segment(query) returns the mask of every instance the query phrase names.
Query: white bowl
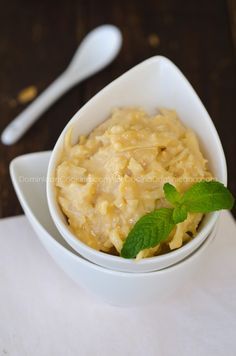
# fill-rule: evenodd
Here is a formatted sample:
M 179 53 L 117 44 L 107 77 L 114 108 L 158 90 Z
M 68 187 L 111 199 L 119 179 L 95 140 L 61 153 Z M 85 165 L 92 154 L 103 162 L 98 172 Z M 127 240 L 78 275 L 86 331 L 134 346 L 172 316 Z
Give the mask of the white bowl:
M 96 265 L 86 260 L 74 252 L 61 236 L 55 226 L 50 216 L 46 199 L 46 172 L 50 155 L 50 152 L 41 152 L 20 156 L 12 161 L 10 167 L 11 178 L 19 200 L 33 228 L 37 234 L 41 242 L 58 265 L 77 283 L 104 301 L 114 305 L 129 306 L 159 302 L 175 292 L 187 283 L 194 278 L 195 273 L 201 269 L 206 269 L 207 256 L 207 252 L 209 245 L 214 237 L 214 233 L 189 257 L 183 261 L 169 268 L 159 271 L 147 273 L 128 273 L 110 270 Z
M 69 230 L 67 221 L 57 202 L 53 180 L 55 175 L 55 170 L 62 151 L 65 134 L 69 127 L 73 127 L 72 139 L 75 143 L 81 134 L 86 135 L 107 118 L 114 107 L 131 106 L 140 106 L 150 112 L 162 107 L 175 109 L 184 124 L 193 129 L 198 135 L 204 155 L 208 158 L 211 170 L 217 179 L 226 185 L 227 181 L 227 175 L 225 159 L 222 147 L 216 130 L 206 110 L 190 84 L 177 67 L 165 57 L 158 56 L 149 59 L 138 65 L 114 81 L 102 90 L 80 109 L 68 123 L 59 138 L 53 150 L 48 169 L 47 190 L 48 204 L 52 218 L 58 229 L 69 245 L 87 259 L 99 265 L 115 270 L 133 272 L 147 272 L 167 267 L 183 259 L 200 246 L 212 230 L 219 215 L 218 211 L 207 215 L 202 222 L 196 237 L 183 247 L 164 255 L 144 259 L 138 262 L 107 254 L 93 249 L 82 242 Z

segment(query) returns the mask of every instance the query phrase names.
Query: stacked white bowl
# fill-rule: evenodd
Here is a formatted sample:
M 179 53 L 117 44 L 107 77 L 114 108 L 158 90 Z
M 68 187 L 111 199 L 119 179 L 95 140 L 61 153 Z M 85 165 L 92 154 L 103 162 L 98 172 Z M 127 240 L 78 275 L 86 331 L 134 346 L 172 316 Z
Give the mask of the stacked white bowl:
M 204 155 L 208 158 L 210 167 L 216 179 L 226 184 L 227 178 L 225 159 L 221 144 L 215 128 L 205 108 L 189 83 L 183 75 L 173 63 L 164 57 L 158 56 L 149 59 L 135 67 L 113 82 L 91 99 L 82 109 L 77 112 L 67 125 L 60 136 L 53 150 L 48 167 L 47 180 L 47 200 L 52 219 L 61 235 L 75 252 L 69 252 L 68 248 L 56 249 L 46 244 L 54 258 L 75 280 L 89 289 L 104 300 L 117 305 L 136 305 L 142 303 L 149 303 L 165 298 L 193 278 L 195 272 L 203 266 L 203 258 L 206 262 L 207 249 L 214 236 L 215 228 L 219 213 L 208 214 L 202 221 L 196 237 L 191 241 L 182 247 L 164 255 L 144 259 L 138 262 L 111 255 L 92 249 L 75 237 L 68 227 L 67 221 L 58 204 L 55 192 L 55 170 L 58 164 L 63 147 L 65 133 L 72 127 L 72 141 L 76 143 L 80 135 L 86 135 L 107 118 L 114 107 L 142 107 L 150 112 L 162 107 L 175 109 L 184 124 L 194 130 L 198 135 Z
M 186 285 L 198 270 L 205 267 L 204 261 L 207 256 L 208 247 L 214 236 L 213 232 L 197 251 L 189 257 L 171 267 L 160 270 L 147 273 L 128 273 L 111 270 L 97 265 L 87 260 L 75 252 L 67 243 L 57 229 L 51 218 L 47 202 L 45 181 L 48 164 L 50 158 L 51 152 L 40 152 L 25 155 L 18 157 L 11 162 L 10 171 L 13 184 L 20 202 L 28 219 L 44 247 L 66 274 L 82 287 L 92 293 L 97 297 L 111 304 L 126 306 L 130 306 L 142 304 L 149 304 L 160 300 L 167 297 L 171 293 L 177 292 L 180 287 Z

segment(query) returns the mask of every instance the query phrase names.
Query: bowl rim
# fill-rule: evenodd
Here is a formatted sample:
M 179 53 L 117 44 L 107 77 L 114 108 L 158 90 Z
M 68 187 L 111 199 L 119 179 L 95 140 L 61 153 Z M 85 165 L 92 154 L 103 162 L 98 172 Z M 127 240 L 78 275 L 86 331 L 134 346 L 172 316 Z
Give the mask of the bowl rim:
M 222 145 L 215 127 L 206 109 L 190 83 L 176 65 L 169 59 L 163 56 L 153 56 L 136 65 L 111 82 L 101 90 L 79 109 L 68 122 L 60 134 L 53 149 L 49 162 L 47 173 L 47 184 L 46 188 L 48 205 L 51 216 L 56 226 L 64 239 L 75 249 L 74 245 L 78 246 L 77 252 L 83 255 L 82 251 L 86 251 L 91 256 L 95 258 L 99 257 L 106 261 L 108 267 L 109 261 L 113 266 L 113 263 L 119 264 L 126 268 L 130 268 L 136 264 L 148 266 L 146 265 L 157 263 L 161 263 L 181 254 L 188 251 L 192 245 L 197 243 L 202 237 L 204 235 L 208 236 L 215 224 L 219 216 L 220 212 L 217 211 L 212 213 L 207 214 L 209 218 L 206 224 L 200 232 L 195 236 L 193 240 L 177 249 L 161 255 L 145 258 L 137 262 L 135 259 L 126 259 L 121 257 L 108 254 L 102 251 L 98 251 L 87 245 L 76 237 L 69 229 L 63 221 L 60 215 L 61 212 L 56 200 L 54 192 L 53 177 L 54 164 L 58 157 L 58 152 L 64 140 L 64 134 L 68 129 L 79 117 L 89 107 L 94 104 L 90 102 L 99 96 L 110 89 L 114 85 L 120 82 L 128 73 L 138 71 L 144 66 L 149 65 L 153 62 L 161 61 L 170 65 L 180 74 L 182 80 L 188 85 L 189 89 L 194 95 L 198 102 L 198 104 L 204 112 L 208 119 L 208 124 L 213 135 L 220 152 L 219 161 L 222 177 L 221 181 L 225 186 L 227 183 L 227 169 L 226 162 Z M 95 262 L 104 267 L 101 262 Z M 136 271 L 131 273 L 140 273 Z M 191 253 L 190 251 L 187 255 Z
M 34 156 L 47 155 L 52 151 L 39 151 L 41 152 L 36 152 L 24 154 L 14 158 L 10 163 L 9 169 L 10 171 L 10 176 L 16 193 L 18 198 L 27 218 L 32 226 L 36 230 L 37 228 L 36 234 L 41 234 L 47 238 L 55 247 L 60 249 L 61 251 L 65 253 L 77 262 L 78 261 L 84 265 L 97 271 L 122 277 L 129 278 L 151 277 L 155 275 L 160 275 L 167 272 L 170 273 L 179 268 L 189 263 L 198 257 L 209 245 L 215 238 L 215 234 L 211 233 L 202 243 L 199 247 L 188 256 L 182 260 L 172 265 L 162 269 L 148 272 L 137 272 L 137 273 L 114 270 L 98 265 L 86 259 L 82 256 L 76 253 L 69 250 L 54 238 L 40 222 L 34 212 L 30 208 L 28 204 L 24 194 L 21 189 L 16 171 L 16 166 L 21 160 L 26 158 L 29 156 Z

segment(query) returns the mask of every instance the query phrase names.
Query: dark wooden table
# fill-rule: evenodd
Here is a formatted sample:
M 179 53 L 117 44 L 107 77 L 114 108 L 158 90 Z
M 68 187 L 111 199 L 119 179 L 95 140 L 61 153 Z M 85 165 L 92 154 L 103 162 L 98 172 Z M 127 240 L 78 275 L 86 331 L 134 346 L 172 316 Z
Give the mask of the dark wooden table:
M 1 144 L 0 149 L 0 181 L 1 191 L 0 216 L 4 217 L 23 213 L 13 190 L 8 171 L 9 162 L 15 157 L 24 153 L 51 149 L 63 127 L 71 116 L 91 97 L 112 80 L 136 64 L 153 55 L 160 54 L 168 57 L 178 65 L 193 85 L 213 119 L 223 143 L 228 164 L 229 174 L 229 186 L 236 196 L 235 134 L 236 120 L 236 72 L 235 62 L 236 40 L 236 0 L 178 0 L 132 0 L 124 1 L 86 0 L 52 1 L 44 0 L 36 1 L 0 0 L 0 131 L 27 105 L 21 105 L 17 99 L 18 93 L 24 88 L 34 84 L 40 93 L 67 65 L 77 46 L 88 31 L 102 23 L 111 23 L 117 25 L 122 31 L 124 38 L 123 48 L 116 60 L 106 69 L 72 90 L 53 106 L 30 130 L 17 144 L 7 147 Z

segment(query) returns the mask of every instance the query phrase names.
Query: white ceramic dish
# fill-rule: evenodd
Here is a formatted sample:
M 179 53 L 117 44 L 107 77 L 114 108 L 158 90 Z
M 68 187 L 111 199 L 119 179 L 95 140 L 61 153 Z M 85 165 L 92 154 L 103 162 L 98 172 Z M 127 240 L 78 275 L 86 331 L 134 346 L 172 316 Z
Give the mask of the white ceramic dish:
M 70 232 L 67 222 L 56 200 L 53 179 L 63 146 L 64 137 L 69 127 L 73 128 L 72 140 L 76 142 L 79 135 L 89 133 L 99 124 L 107 118 L 114 107 L 131 106 L 141 106 L 151 113 L 159 107 L 163 107 L 175 109 L 182 121 L 196 132 L 199 138 L 203 152 L 209 161 L 211 169 L 217 179 L 226 185 L 227 181 L 227 174 L 224 153 L 216 130 L 206 110 L 190 84 L 177 67 L 165 57 L 158 56 L 149 59 L 138 65 L 114 81 L 95 96 L 81 109 L 77 112 L 67 125 L 60 136 L 53 150 L 48 169 L 47 194 L 50 213 L 58 229 L 67 242 L 78 252 L 87 259 L 99 265 L 115 270 L 134 272 L 146 272 L 164 268 L 181 260 L 193 252 L 206 238 L 212 230 L 219 216 L 218 212 L 208 214 L 201 224 L 197 236 L 190 242 L 179 249 L 167 254 L 142 260 L 137 263 L 135 260 L 129 260 L 116 256 L 112 256 L 95 250 L 83 243 Z
M 205 261 L 207 261 L 207 252 L 209 245 L 213 239 L 214 232 L 208 238 L 198 249 L 195 253 L 181 262 L 169 268 L 159 271 L 147 273 L 129 273 L 114 271 L 98 266 L 86 260 L 72 251 L 70 247 L 60 235 L 53 222 L 50 215 L 46 199 L 46 172 L 50 155 L 50 152 L 43 152 L 30 154 L 18 157 L 11 162 L 10 168 L 11 178 L 19 200 L 32 226 L 42 243 L 58 265 L 75 281 L 101 299 L 113 305 L 130 306 L 153 303 L 161 300 L 167 297 L 186 284 L 189 280 L 194 278 L 195 273 L 201 268 L 206 268 Z

